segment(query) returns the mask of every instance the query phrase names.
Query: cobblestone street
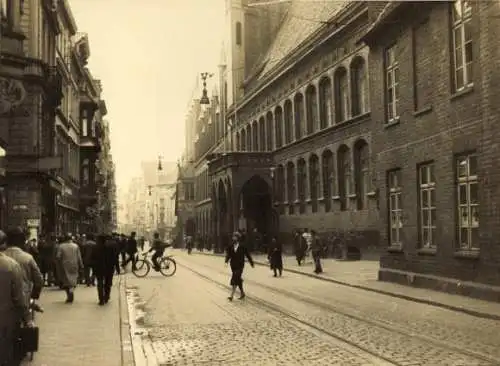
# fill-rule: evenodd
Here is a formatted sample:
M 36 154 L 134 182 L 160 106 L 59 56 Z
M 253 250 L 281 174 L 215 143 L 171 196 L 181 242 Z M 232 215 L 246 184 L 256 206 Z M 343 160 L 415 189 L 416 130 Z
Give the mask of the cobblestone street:
M 230 270 L 224 267 L 222 258 L 197 255 L 188 256 L 183 253 L 178 255 L 179 269 L 173 278 L 162 278 L 157 273 L 145 279 L 128 278 L 128 286 L 136 288 L 146 310 L 145 322 L 158 364 L 166 365 L 215 364 L 302 365 L 380 365 L 384 364 L 409 365 L 498 365 L 500 361 L 500 338 L 497 333 L 498 321 L 481 319 L 460 313 L 338 285 L 295 274 L 285 273 L 284 278 L 274 278 L 266 267 L 247 268 L 245 275 L 248 297 L 245 301 L 227 302 L 227 286 Z

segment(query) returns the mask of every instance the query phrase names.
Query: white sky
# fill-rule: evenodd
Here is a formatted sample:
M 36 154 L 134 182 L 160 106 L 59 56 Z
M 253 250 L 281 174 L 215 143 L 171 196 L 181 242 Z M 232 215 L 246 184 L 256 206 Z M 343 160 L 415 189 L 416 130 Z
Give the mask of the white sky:
M 69 0 L 79 31 L 88 33 L 91 53 L 89 67 L 94 77 L 102 80 L 111 131 L 112 152 L 117 168 L 117 184 L 122 187 L 128 184 L 132 177 L 140 174 L 140 162 L 144 160 L 156 160 L 158 155 L 162 155 L 164 160 L 175 161 L 182 153 L 184 142 L 184 120 L 197 76 L 202 71 L 216 71 L 219 60 L 224 31 L 224 0 Z

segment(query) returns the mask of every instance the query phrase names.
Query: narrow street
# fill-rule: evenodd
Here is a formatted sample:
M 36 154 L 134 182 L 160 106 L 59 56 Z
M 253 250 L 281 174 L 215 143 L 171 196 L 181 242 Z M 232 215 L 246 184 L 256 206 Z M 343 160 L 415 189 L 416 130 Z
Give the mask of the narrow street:
M 220 364 L 241 365 L 494 365 L 500 364 L 500 339 L 497 321 L 476 318 L 465 314 L 322 281 L 302 275 L 285 272 L 282 278 L 274 278 L 269 270 L 264 266 L 247 267 L 244 275 L 247 296 L 246 300 L 227 301 L 229 269 L 224 267 L 223 258 L 201 255 L 190 255 L 175 251 L 179 269 L 172 278 L 164 278 L 156 273 L 142 279 L 127 275 L 127 287 L 136 291 L 145 311 L 144 326 L 147 330 L 146 341 L 153 349 L 157 364 L 162 365 Z

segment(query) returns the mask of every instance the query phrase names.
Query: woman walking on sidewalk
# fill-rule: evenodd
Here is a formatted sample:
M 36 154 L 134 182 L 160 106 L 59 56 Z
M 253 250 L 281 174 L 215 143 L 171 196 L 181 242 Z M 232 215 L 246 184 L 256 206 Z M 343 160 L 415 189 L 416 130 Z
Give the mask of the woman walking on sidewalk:
M 225 262 L 227 266 L 228 261 L 231 267 L 232 275 L 230 282 L 232 289 L 230 296 L 229 295 L 228 300 L 232 302 L 237 286 L 240 291 L 240 295 L 239 299 L 245 299 L 245 293 L 243 288 L 243 284 L 242 275 L 244 267 L 246 257 L 253 269 L 254 263 L 252 258 L 248 250 L 241 242 L 241 234 L 238 232 L 234 232 L 232 237 L 233 245 L 227 246 L 226 253 Z
M 276 237 L 273 237 L 271 241 L 269 254 L 268 257 L 270 264 L 271 269 L 274 273 L 274 277 L 277 277 L 278 273 L 280 277 L 282 276 L 283 266 L 282 249 L 282 245 L 278 242 Z

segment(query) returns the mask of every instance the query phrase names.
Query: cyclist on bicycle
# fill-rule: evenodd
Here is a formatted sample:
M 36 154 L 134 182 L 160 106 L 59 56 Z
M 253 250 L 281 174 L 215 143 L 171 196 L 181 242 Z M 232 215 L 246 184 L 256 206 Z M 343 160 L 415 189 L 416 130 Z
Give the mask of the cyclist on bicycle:
M 153 266 L 155 271 L 159 271 L 160 267 L 158 261 L 163 255 L 166 248 L 172 246 L 162 241 L 159 237 L 159 233 L 155 232 L 154 234 L 154 238 L 150 249 L 148 253 L 153 251 L 155 252 L 152 257 Z

